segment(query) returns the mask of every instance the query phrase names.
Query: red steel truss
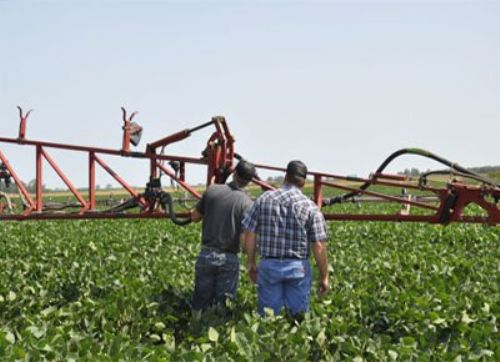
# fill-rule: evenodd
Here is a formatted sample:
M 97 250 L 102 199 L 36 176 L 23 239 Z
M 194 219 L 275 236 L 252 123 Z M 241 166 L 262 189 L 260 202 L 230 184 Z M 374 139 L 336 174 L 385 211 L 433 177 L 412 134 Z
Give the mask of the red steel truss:
M 193 128 L 180 131 L 148 144 L 144 152 L 131 151 L 131 142 L 135 147 L 139 142 L 142 129 L 133 119 L 137 112 L 132 113 L 128 118 L 126 110 L 122 107 L 123 133 L 121 149 L 110 149 L 31 140 L 26 138 L 27 119 L 31 111 L 25 113 L 18 106 L 20 119 L 18 138 L 0 137 L 0 143 L 34 147 L 35 153 L 36 190 L 34 195 L 30 194 L 6 156 L 0 149 L 0 184 L 14 182 L 25 207 L 20 213 L 13 210 L 7 193 L 0 193 L 0 221 L 15 220 L 85 219 L 120 218 L 184 218 L 188 213 L 165 213 L 165 193 L 155 181 L 163 173 L 172 179 L 195 199 L 199 199 L 202 195 L 186 181 L 186 164 L 204 165 L 206 169 L 206 186 L 215 183 L 224 183 L 233 170 L 233 165 L 239 157 L 234 151 L 234 139 L 223 116 L 213 117 L 210 121 Z M 478 182 L 466 182 L 453 178 L 443 186 L 438 187 L 400 175 L 393 175 L 377 172 L 367 178 L 350 177 L 322 172 L 308 172 L 313 181 L 313 200 L 322 210 L 326 220 L 423 222 L 442 224 L 453 222 L 500 224 L 500 188 L 497 183 L 485 182 L 474 175 L 464 174 Z M 43 177 L 44 161 L 50 166 L 66 185 L 77 201 L 78 211 L 49 210 L 44 203 Z M 49 148 L 87 153 L 88 162 L 88 194 L 83 196 L 48 152 Z M 139 193 L 119 175 L 102 159 L 102 155 L 146 160 L 150 165 L 149 184 L 145 193 Z M 96 207 L 96 167 L 101 168 L 114 178 L 131 196 L 125 205 L 103 210 Z M 215 128 L 206 144 L 201 157 L 190 157 L 164 154 L 165 149 L 170 145 L 188 138 L 195 132 L 208 127 Z M 387 202 L 401 205 L 405 208 L 393 214 L 380 214 L 342 213 L 335 209 L 336 201 L 364 201 Z M 328 188 L 349 192 L 349 197 L 326 200 L 324 193 Z M 397 192 L 401 190 L 412 190 L 429 193 L 431 197 L 416 197 L 384 192 L 393 189 Z M 263 190 L 270 190 L 274 187 L 257 177 L 252 181 Z M 284 172 L 285 168 L 256 164 L 257 169 Z M 471 204 L 483 212 L 472 214 L 464 212 Z M 384 186 L 383 192 L 371 190 L 368 186 Z M 353 187 L 354 183 L 362 183 L 364 187 Z M 127 213 L 128 208 L 135 210 Z M 2 197 L 8 201 L 2 203 Z M 419 211 L 411 213 L 410 209 Z

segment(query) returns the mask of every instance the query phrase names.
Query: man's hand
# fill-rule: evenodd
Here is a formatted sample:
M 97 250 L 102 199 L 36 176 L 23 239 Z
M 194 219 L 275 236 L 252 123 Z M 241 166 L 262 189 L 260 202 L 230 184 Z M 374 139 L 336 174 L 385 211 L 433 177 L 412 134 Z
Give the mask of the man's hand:
M 192 222 L 198 222 L 202 220 L 203 216 L 196 208 L 193 208 L 190 213 L 190 218 Z
M 318 296 L 322 297 L 323 296 L 328 292 L 329 286 L 329 282 L 328 277 L 321 279 L 320 277 L 318 292 Z
M 252 232 L 248 231 L 244 231 L 245 239 L 244 241 L 247 254 L 248 266 L 248 270 L 249 276 L 253 283 L 256 283 L 257 281 L 258 270 L 255 259 L 256 241 L 256 234 Z
M 256 264 L 254 263 L 249 263 L 248 266 L 248 270 L 249 276 L 251 280 L 254 284 L 257 283 L 258 272 L 258 268 Z
M 328 270 L 328 264 L 326 246 L 326 241 L 317 241 L 312 244 L 312 249 L 320 274 L 318 294 L 320 296 L 324 296 L 327 292 L 329 287 Z

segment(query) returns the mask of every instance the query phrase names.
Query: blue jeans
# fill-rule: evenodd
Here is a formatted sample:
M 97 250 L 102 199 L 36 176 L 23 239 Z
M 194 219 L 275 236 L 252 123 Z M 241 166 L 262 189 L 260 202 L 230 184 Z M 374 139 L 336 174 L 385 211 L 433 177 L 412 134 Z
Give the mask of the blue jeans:
M 311 286 L 311 268 L 308 260 L 286 259 L 262 259 L 259 266 L 257 285 L 258 291 L 258 311 L 262 316 L 264 313 L 264 308 L 271 308 L 277 316 L 283 307 L 289 312 L 294 315 L 308 311 L 309 307 L 309 298 Z
M 195 269 L 195 285 L 192 303 L 192 308 L 195 310 L 205 309 L 211 305 L 220 303 L 224 303 L 227 297 L 234 299 L 238 283 L 239 269 L 239 263 L 238 256 L 232 253 L 220 252 L 213 250 L 206 250 L 202 249 L 196 262 Z

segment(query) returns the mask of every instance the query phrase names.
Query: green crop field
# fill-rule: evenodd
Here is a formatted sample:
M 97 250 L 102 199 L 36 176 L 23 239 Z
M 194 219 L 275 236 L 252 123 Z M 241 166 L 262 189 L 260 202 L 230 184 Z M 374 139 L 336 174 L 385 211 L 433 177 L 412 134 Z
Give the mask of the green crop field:
M 260 317 L 256 313 L 256 289 L 247 278 L 243 256 L 237 301 L 229 305 L 229 313 L 210 312 L 203 315 L 191 314 L 188 304 L 193 287 L 194 265 L 199 246 L 200 226 L 177 227 L 167 220 L 96 221 L 0 223 L 0 361 L 70 360 L 79 361 L 235 360 L 240 361 L 354 360 L 448 361 L 500 360 L 499 312 L 500 232 L 498 227 L 467 225 L 434 226 L 421 224 L 329 222 L 329 254 L 332 291 L 322 300 L 313 295 L 310 312 L 300 323 L 283 316 Z

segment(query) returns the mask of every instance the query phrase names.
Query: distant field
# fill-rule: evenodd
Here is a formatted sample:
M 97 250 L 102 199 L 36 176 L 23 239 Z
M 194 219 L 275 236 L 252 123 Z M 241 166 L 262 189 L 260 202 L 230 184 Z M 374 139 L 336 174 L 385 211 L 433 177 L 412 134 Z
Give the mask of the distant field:
M 97 198 L 102 199 L 110 196 L 120 198 L 129 196 L 129 193 L 125 189 L 119 188 L 115 188 L 111 189 L 105 189 L 97 190 L 96 193 Z M 52 191 L 44 192 L 44 197 L 49 198 L 55 198 L 73 197 L 73 194 L 68 190 L 64 191 Z M 451 178 L 446 175 L 434 175 L 428 180 L 440 184 L 446 183 Z M 493 172 L 483 174 L 483 176 L 487 177 L 500 183 L 500 169 Z M 354 187 L 360 184 L 347 181 L 335 181 L 335 182 L 344 185 L 346 185 Z M 260 187 L 256 186 L 250 186 L 248 189 L 254 194 L 259 193 Z M 79 191 L 82 195 L 87 196 L 89 192 L 85 189 L 79 189 Z M 201 192 L 204 190 L 204 186 L 193 186 L 196 190 Z M 340 192 L 331 191 L 330 189 L 326 188 L 325 189 L 327 193 L 339 194 Z M 138 192 L 143 192 L 145 188 L 141 187 L 133 188 Z M 166 187 L 164 189 L 175 194 L 175 192 L 172 188 Z M 309 182 L 306 186 L 306 189 L 312 189 L 312 183 Z M 270 183 L 279 187 L 280 183 L 272 182 Z M 12 195 L 13 198 L 17 198 L 17 195 Z M 36 195 L 31 194 L 33 198 Z M 460 180 L 460 176 L 456 178 Z
M 322 207 L 322 211 L 331 214 L 389 214 L 393 215 L 410 210 L 402 204 L 396 203 L 389 204 L 385 203 L 381 204 L 372 200 L 361 200 L 362 204 L 356 200 L 350 200 L 355 202 L 349 202 Z M 61 191 L 57 192 L 44 192 L 44 210 L 56 213 L 63 210 L 70 213 L 79 211 L 81 207 L 72 193 L 68 191 Z M 130 199 L 130 195 L 125 189 L 117 189 L 96 190 L 96 209 L 101 211 L 109 210 Z M 167 187 L 163 189 L 173 196 L 175 210 L 179 212 L 185 212 L 193 208 L 197 201 L 195 197 L 181 189 L 177 191 Z M 371 186 L 368 190 L 400 197 L 402 189 L 397 187 L 391 188 L 384 186 Z M 440 187 L 444 187 L 449 180 L 447 175 L 436 175 L 429 179 L 429 185 Z M 13 212 L 20 214 L 24 207 L 18 194 L 10 196 L 14 208 Z M 328 198 L 344 194 L 344 191 L 328 187 L 323 187 L 323 198 Z M 418 190 L 408 189 L 406 194 L 415 197 L 435 197 L 434 193 Z M 411 215 L 430 215 L 436 211 L 411 206 Z M 484 215 L 484 211 L 475 205 L 470 205 L 464 213 L 468 215 Z M 254 185 L 246 188 L 254 199 L 262 193 L 261 187 Z M 361 183 L 340 180 L 335 183 L 354 188 L 360 187 Z M 313 196 L 313 184 L 309 181 L 303 190 L 308 196 Z M 87 199 L 88 195 L 88 190 L 79 190 L 80 194 Z M 204 186 L 194 186 L 200 193 L 204 191 Z M 125 213 L 136 213 L 139 208 L 133 208 Z M 429 204 L 437 207 L 437 201 L 428 200 Z M 139 193 L 144 192 L 143 187 L 134 189 Z M 280 183 L 273 182 L 274 187 L 280 187 Z M 34 200 L 35 195 L 31 194 Z

